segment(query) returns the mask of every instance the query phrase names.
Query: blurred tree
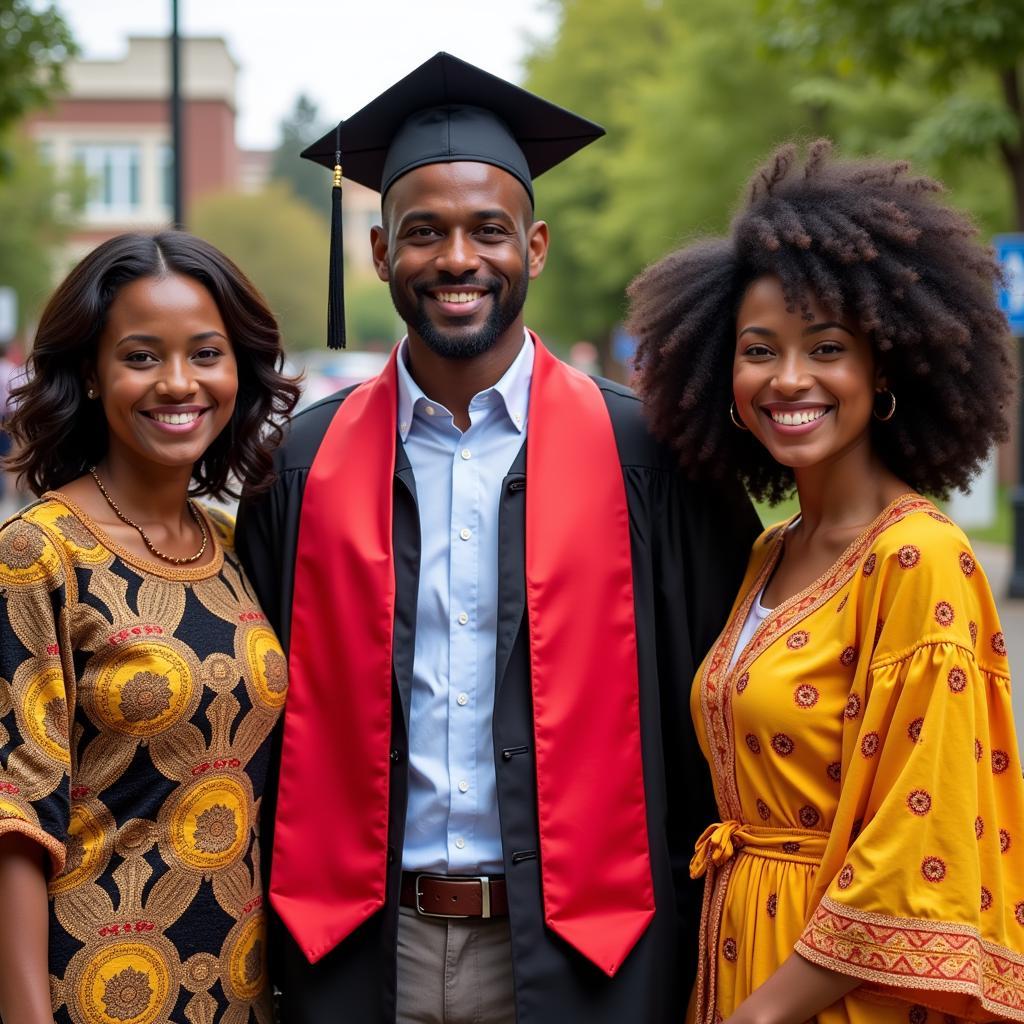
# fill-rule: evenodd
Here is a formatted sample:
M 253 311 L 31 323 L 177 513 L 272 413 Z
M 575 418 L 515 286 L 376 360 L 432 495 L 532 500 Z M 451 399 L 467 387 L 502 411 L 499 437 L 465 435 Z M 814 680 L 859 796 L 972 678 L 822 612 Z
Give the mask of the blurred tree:
M 965 162 L 976 167 L 1000 160 L 1011 196 L 1015 229 L 1024 231 L 1024 4 L 1017 0 L 762 0 L 762 6 L 772 23 L 771 45 L 789 56 L 801 56 L 839 86 L 866 73 L 883 85 L 897 89 L 909 79 L 920 84 L 927 102 L 907 135 L 908 151 L 945 169 Z
M 78 172 L 66 181 L 59 180 L 51 167 L 40 159 L 32 142 L 16 136 L 5 147 L 8 157 L 8 173 L 0 179 L 0 284 L 12 287 L 18 296 L 19 330 L 32 321 L 52 289 L 55 278 L 63 267 L 56 267 L 55 255 L 66 238 L 85 200 L 87 182 Z
M 296 198 L 286 184 L 277 182 L 258 194 L 222 194 L 196 201 L 190 229 L 221 249 L 237 263 L 263 294 L 278 319 L 286 349 L 312 348 L 323 345 L 326 335 L 326 291 L 328 234 L 322 222 L 303 201 Z
M 291 113 L 280 124 L 281 140 L 274 152 L 271 167 L 271 179 L 288 182 L 295 196 L 305 201 L 324 219 L 329 219 L 331 174 L 321 167 L 309 161 L 300 159 L 299 154 L 305 147 L 322 135 L 327 130 L 320 119 L 317 104 L 304 95 L 300 94 Z
M 392 304 L 387 284 L 372 277 L 360 277 L 350 274 L 345 287 L 346 327 L 349 340 L 349 347 L 370 346 L 378 348 L 390 347 L 405 331 Z
M 643 266 L 695 233 L 723 230 L 741 184 L 754 165 L 780 138 L 817 131 L 813 108 L 794 103 L 790 96 L 791 67 L 762 59 L 760 27 L 751 16 L 749 0 L 712 0 L 696 5 L 682 0 L 559 0 L 560 25 L 553 43 L 537 47 L 528 62 L 527 87 L 599 121 L 609 135 L 537 181 L 537 215 L 552 221 L 552 247 L 547 269 L 530 291 L 530 322 L 563 344 L 585 337 L 598 345 L 607 369 L 611 334 L 624 313 L 624 287 Z
M 233 258 L 265 297 L 279 321 L 286 350 L 316 349 L 325 346 L 329 233 L 321 219 L 282 182 L 274 182 L 260 194 L 222 194 L 197 201 L 190 228 Z M 355 348 L 370 342 L 390 341 L 394 338 L 395 322 L 387 286 L 373 280 L 352 280 L 351 275 L 346 288 L 346 307 L 349 346 Z
M 39 7 L 28 0 L 0 0 L 0 136 L 30 110 L 46 103 L 49 98 L 64 87 L 63 66 L 66 60 L 78 52 L 70 30 L 54 6 Z M 0 148 L 0 160 L 9 161 L 12 154 Z M 0 172 L 9 169 L 0 164 Z

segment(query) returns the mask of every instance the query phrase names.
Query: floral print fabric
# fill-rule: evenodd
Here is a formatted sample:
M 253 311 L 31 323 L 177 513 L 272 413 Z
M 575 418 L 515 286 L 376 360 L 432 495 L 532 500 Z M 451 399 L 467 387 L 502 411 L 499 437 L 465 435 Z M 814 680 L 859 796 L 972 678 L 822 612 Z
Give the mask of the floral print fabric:
M 707 874 L 697 1015 L 709 1024 L 726 1017 L 792 953 L 863 980 L 861 986 L 817 1018 L 824 1023 L 1024 1019 L 1024 857 L 1024 784 L 1011 710 L 1005 643 L 987 582 L 962 532 L 926 500 L 910 494 L 890 505 L 822 578 L 772 611 L 729 670 L 729 661 L 751 602 L 764 586 L 781 554 L 784 528 L 769 529 L 758 541 L 733 615 L 698 675 L 691 702 L 700 740 L 713 771 L 722 824 L 702 837 L 692 871 Z
M 288 690 L 285 658 L 254 598 L 232 551 L 232 522 L 207 512 L 217 549 L 213 562 L 199 568 L 172 568 L 143 560 L 119 547 L 67 500 L 56 494 L 27 509 L 0 529 L 0 834 L 17 830 L 45 847 L 50 859 L 50 968 L 55 1020 L 80 1024 L 151 1024 L 168 1021 L 238 1024 L 270 1021 L 265 965 L 265 934 L 257 836 L 258 812 L 269 754 L 269 739 Z

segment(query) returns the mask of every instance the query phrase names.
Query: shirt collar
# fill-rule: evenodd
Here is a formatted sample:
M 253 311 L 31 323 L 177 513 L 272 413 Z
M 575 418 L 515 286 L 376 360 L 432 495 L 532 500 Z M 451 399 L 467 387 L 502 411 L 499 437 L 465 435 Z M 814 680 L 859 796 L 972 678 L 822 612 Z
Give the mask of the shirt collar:
M 491 388 L 479 393 L 484 394 L 492 390 L 501 396 L 503 406 L 510 422 L 519 433 L 525 432 L 527 421 L 530 389 L 535 355 L 533 342 L 528 333 L 524 331 L 524 342 L 517 356 L 498 382 Z M 408 342 L 406 337 L 400 342 L 397 360 L 398 410 L 398 426 L 400 439 L 405 442 L 412 427 L 417 409 L 428 404 L 439 405 L 427 396 L 412 377 L 406 363 Z

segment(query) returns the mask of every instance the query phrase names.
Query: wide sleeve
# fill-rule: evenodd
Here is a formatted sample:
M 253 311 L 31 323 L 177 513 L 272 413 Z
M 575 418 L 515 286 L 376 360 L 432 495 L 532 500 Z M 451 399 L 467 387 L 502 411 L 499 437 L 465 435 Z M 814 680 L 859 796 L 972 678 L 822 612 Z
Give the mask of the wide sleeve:
M 47 851 L 54 876 L 62 872 L 69 853 L 71 766 L 70 745 L 74 705 L 73 664 L 66 619 L 66 573 L 58 548 L 38 526 L 17 518 L 0 528 L 0 836 L 16 831 L 34 840 Z
M 688 482 L 675 472 L 664 476 L 661 506 L 654 517 L 655 545 L 655 624 L 668 808 L 667 832 L 677 904 L 681 971 L 692 974 L 698 961 L 698 941 L 703 882 L 690 879 L 689 866 L 695 842 L 707 825 L 718 818 L 710 772 L 698 744 L 689 707 L 690 691 L 697 668 L 724 625 L 744 576 L 752 543 L 762 528 L 748 497 L 740 487 L 711 490 Z
M 863 979 L 869 995 L 904 1000 L 969 1020 L 1024 1019 L 1024 782 L 1012 716 L 1005 644 L 987 582 L 964 542 L 951 544 L 905 544 L 876 567 L 885 578 L 864 613 L 873 634 L 863 638 L 875 647 L 868 668 L 851 692 L 845 713 L 840 809 L 820 880 L 824 892 L 796 947 L 808 960 Z

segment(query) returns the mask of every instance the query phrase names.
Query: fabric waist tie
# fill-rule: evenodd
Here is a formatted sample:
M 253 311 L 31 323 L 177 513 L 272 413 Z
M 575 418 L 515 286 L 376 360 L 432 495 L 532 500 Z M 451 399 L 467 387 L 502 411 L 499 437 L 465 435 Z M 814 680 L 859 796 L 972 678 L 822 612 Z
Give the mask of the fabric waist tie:
M 689 868 L 691 879 L 701 878 L 710 869 L 721 867 L 738 853 L 745 852 L 770 858 L 814 865 L 820 864 L 829 838 L 829 833 L 795 828 L 774 828 L 762 827 L 735 820 L 730 820 L 710 825 L 697 840 Z

